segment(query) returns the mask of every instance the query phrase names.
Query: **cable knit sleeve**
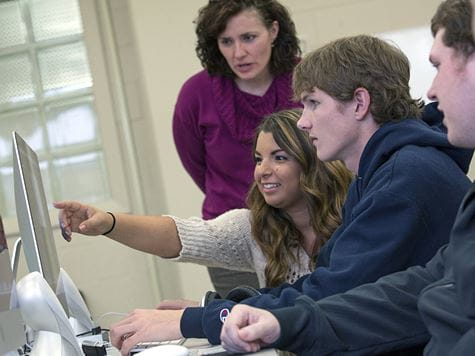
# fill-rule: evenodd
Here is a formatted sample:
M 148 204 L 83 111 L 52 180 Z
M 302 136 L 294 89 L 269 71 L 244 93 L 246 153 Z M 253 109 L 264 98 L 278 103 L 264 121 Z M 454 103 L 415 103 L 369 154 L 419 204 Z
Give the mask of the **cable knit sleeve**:
M 175 222 L 182 245 L 182 249 L 180 255 L 176 258 L 170 259 L 173 261 L 198 263 L 203 265 L 217 267 L 224 267 L 230 269 L 246 271 L 255 271 L 256 267 L 256 256 L 261 255 L 260 250 L 256 253 L 257 248 L 251 235 L 251 228 L 249 210 L 245 209 L 236 209 L 227 212 L 212 220 L 206 220 L 195 217 L 186 219 L 170 216 Z

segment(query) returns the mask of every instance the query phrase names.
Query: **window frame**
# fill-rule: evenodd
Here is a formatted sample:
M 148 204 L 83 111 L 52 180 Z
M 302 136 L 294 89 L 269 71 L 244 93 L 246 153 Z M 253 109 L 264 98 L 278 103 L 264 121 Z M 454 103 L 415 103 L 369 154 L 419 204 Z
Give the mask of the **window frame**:
M 82 40 L 86 49 L 93 85 L 91 89 L 81 90 L 82 97 L 93 96 L 93 104 L 97 117 L 97 123 L 102 149 L 110 192 L 110 199 L 93 204 L 100 209 L 124 212 L 131 212 L 130 186 L 127 171 L 135 169 L 128 164 L 130 155 L 127 153 L 129 144 L 121 131 L 123 121 L 128 119 L 126 112 L 118 112 L 117 105 L 120 93 L 112 87 L 121 80 L 119 73 L 111 73 L 110 67 L 111 56 L 106 56 L 110 50 L 111 44 L 104 43 L 103 29 L 100 25 L 97 3 L 93 0 L 78 0 L 83 24 L 83 33 L 67 36 L 61 39 L 44 40 L 41 45 L 35 44 L 25 44 L 16 46 L 11 50 L 2 50 L 2 53 L 16 53 L 27 50 L 29 57 L 34 59 L 33 63 L 34 81 L 38 81 L 39 68 L 35 54 L 30 52 L 35 50 L 53 45 L 72 43 Z M 19 236 L 19 230 L 16 217 L 5 217 L 3 222 L 9 245 L 12 246 L 11 239 Z M 44 109 L 51 100 L 42 98 L 31 103 L 7 106 L 8 113 L 21 107 L 22 111 L 40 107 Z M 54 230 L 58 230 L 57 211 L 49 206 L 50 220 Z M 74 95 L 61 95 L 61 101 L 53 100 L 59 105 L 68 103 L 78 96 L 76 91 Z M 43 113 L 40 120 L 46 120 Z M 116 74 L 115 78 L 111 77 Z

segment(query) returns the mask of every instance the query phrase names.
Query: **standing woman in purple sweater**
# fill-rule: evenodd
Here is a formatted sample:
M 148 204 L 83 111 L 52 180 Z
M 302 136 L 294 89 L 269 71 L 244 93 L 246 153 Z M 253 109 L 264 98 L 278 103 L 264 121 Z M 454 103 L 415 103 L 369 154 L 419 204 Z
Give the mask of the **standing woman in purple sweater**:
M 180 91 L 174 112 L 173 131 L 177 151 L 186 170 L 205 195 L 202 207 L 203 219 L 211 219 L 231 209 L 246 207 L 245 198 L 251 184 L 254 166 L 252 158 L 252 139 L 257 127 L 265 115 L 281 110 L 301 106 L 292 100 L 291 73 L 301 53 L 296 35 L 295 26 L 286 8 L 274 0 L 210 0 L 208 4 L 200 9 L 196 21 L 197 46 L 196 51 L 204 69 L 187 80 Z M 257 287 L 258 283 L 254 274 L 215 268 L 208 268 L 215 289 L 223 296 L 236 285 L 245 284 Z

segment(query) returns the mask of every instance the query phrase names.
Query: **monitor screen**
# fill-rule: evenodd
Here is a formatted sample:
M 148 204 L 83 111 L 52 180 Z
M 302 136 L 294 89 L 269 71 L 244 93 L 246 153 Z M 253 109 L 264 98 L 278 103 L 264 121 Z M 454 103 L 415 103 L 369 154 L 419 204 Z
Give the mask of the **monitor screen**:
M 38 271 L 48 283 L 53 291 L 57 291 L 57 286 L 60 269 L 59 262 L 47 206 L 38 159 L 37 155 L 17 133 L 13 131 L 14 179 L 14 187 L 17 216 L 20 234 L 27 263 L 30 272 Z M 68 310 L 65 295 L 57 295 L 59 300 L 68 315 Z
M 1 217 L 0 218 L 0 355 L 17 349 L 26 343 L 24 324 L 16 300 L 16 287 L 11 267 L 11 263 Z

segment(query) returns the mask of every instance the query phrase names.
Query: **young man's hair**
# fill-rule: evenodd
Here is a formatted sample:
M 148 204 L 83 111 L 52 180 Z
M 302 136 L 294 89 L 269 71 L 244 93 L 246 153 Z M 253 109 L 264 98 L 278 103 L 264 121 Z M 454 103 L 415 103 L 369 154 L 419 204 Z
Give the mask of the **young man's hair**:
M 208 4 L 200 9 L 196 21 L 196 33 L 197 37 L 196 52 L 199 59 L 203 67 L 212 75 L 221 75 L 229 77 L 235 77 L 235 75 L 220 52 L 218 45 L 218 38 L 225 29 L 229 20 L 240 13 L 247 10 L 255 10 L 260 17 L 265 27 L 269 30 L 275 20 L 279 23 L 279 31 L 277 37 L 274 41 L 272 49 L 272 53 L 269 65 L 270 72 L 274 75 L 292 71 L 301 53 L 294 23 L 291 18 L 289 13 L 285 7 L 276 0 L 210 0 Z
M 446 0 L 441 3 L 431 21 L 431 30 L 434 37 L 440 29 L 445 29 L 445 32 L 442 38 L 443 43 L 447 46 L 452 48 L 467 58 L 475 52 L 475 46 L 471 28 L 471 18 L 473 9 L 470 0 Z
M 309 93 L 318 88 L 341 102 L 346 102 L 353 99 L 354 93 L 357 88 L 365 88 L 369 93 L 371 97 L 370 111 L 375 121 L 380 124 L 390 121 L 399 121 L 408 117 L 420 117 L 422 101 L 411 99 L 409 84 L 410 72 L 409 60 L 400 49 L 376 37 L 364 35 L 347 37 L 336 40 L 308 54 L 297 66 L 294 72 L 293 86 L 295 98 L 300 99 L 303 93 Z
M 277 145 L 298 163 L 301 169 L 300 182 L 300 190 L 307 207 L 313 229 L 317 237 L 311 253 L 311 260 L 309 268 L 313 270 L 315 266 L 315 259 L 322 245 L 326 242 L 341 223 L 341 209 L 346 198 L 348 187 L 354 175 L 339 161 L 323 162 L 318 159 L 316 151 L 308 134 L 297 127 L 297 122 L 301 115 L 301 109 L 290 109 L 271 114 L 264 119 L 257 130 L 253 151 L 255 152 L 258 134 L 262 132 L 271 133 Z M 250 190 L 247 201 L 250 210 L 252 225 L 252 233 L 255 240 L 260 247 L 266 259 L 265 275 L 267 287 L 276 287 L 288 281 L 288 272 L 291 265 L 299 263 L 299 255 L 295 253 L 300 248 L 304 238 L 289 214 L 283 210 L 267 204 L 255 181 Z

